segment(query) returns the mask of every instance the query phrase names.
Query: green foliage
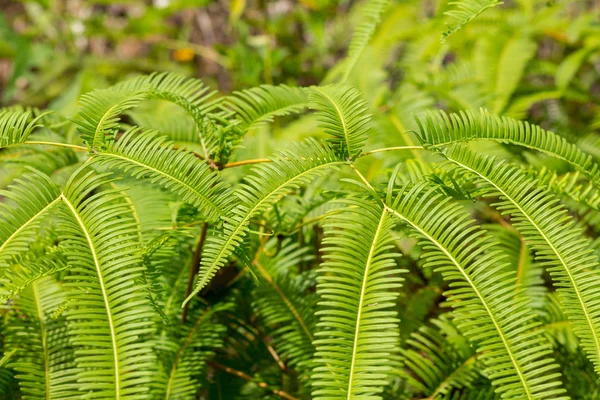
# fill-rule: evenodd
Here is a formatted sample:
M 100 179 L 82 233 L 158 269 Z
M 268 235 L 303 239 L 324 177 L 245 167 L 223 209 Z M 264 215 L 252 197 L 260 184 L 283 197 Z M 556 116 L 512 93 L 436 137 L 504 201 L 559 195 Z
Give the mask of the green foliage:
M 290 9 L 286 2 L 234 2 L 224 20 L 216 4 L 204 9 L 185 1 L 170 2 L 165 9 L 140 3 L 136 19 L 121 21 L 128 38 L 143 41 L 149 53 L 127 60 L 120 31 L 112 28 L 110 39 L 124 58 L 92 58 L 97 41 L 108 29 L 81 4 L 82 35 L 69 12 L 72 1 L 63 6 L 70 33 L 57 23 L 54 7 L 28 2 L 15 13 L 32 18 L 12 25 L 19 34 L 1 24 L 0 52 L 14 61 L 3 100 L 17 104 L 0 109 L 0 399 L 201 399 L 372 400 L 597 399 L 600 395 L 600 238 L 599 97 L 597 12 L 584 4 L 539 1 L 499 2 L 362 1 L 348 11 L 348 3 L 304 0 Z M 135 5 L 94 6 L 113 24 L 115 8 L 130 16 Z M 83 47 L 90 47 L 74 61 L 50 62 Z M 167 64 L 156 52 L 166 46 L 178 64 Z M 185 62 L 187 45 L 195 56 Z M 197 70 L 204 80 L 187 76 Z

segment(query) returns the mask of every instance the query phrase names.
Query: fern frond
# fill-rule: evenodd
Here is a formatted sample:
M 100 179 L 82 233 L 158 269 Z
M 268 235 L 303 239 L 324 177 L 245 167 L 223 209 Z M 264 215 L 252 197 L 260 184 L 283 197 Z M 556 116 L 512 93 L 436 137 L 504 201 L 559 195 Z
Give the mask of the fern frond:
M 262 124 L 273 121 L 273 117 L 282 116 L 298 113 L 304 110 L 308 105 L 308 100 L 306 92 L 302 88 L 292 87 L 284 85 L 275 86 L 271 85 L 262 85 L 255 88 L 235 92 L 225 100 L 225 104 L 235 111 L 236 115 L 244 124 L 244 129 L 246 132 L 256 128 Z
M 154 332 L 153 320 L 154 314 L 145 293 L 137 284 L 144 269 L 141 261 L 135 221 L 131 216 L 131 211 L 119 190 L 102 188 L 110 181 L 107 174 L 98 175 L 84 165 L 73 176 L 66 186 L 62 196 L 65 206 L 61 229 L 65 252 L 72 266 L 65 285 L 73 288 L 70 295 L 74 301 L 66 316 L 69 323 L 69 331 L 76 355 L 78 389 L 98 399 L 147 399 L 154 359 L 151 341 L 144 340 L 144 336 Z
M 219 175 L 215 172 L 204 162 L 186 150 L 182 149 L 175 150 L 172 142 L 167 141 L 155 131 L 143 131 L 135 127 L 129 129 L 115 142 L 107 144 L 106 148 L 98 152 L 91 158 L 110 168 L 118 169 L 130 174 L 135 178 L 148 178 L 153 182 L 181 196 L 182 200 L 195 206 L 211 222 L 218 221 L 231 206 L 234 199 L 227 185 L 220 181 Z
M 7 333 L 7 348 L 18 350 L 15 357 L 10 362 L 10 366 L 17 372 L 16 377 L 19 381 L 20 388 L 25 399 L 62 399 L 71 398 L 78 395 L 74 364 L 74 355 L 69 345 L 63 318 L 57 319 L 51 317 L 52 313 L 65 299 L 64 293 L 58 283 L 51 277 L 46 277 L 33 283 L 17 298 L 12 308 L 16 310 Z
M 599 262 L 581 228 L 577 227 L 565 208 L 554 195 L 537 185 L 537 182 L 515 167 L 491 157 L 477 155 L 463 146 L 456 146 L 449 149 L 445 156 L 461 170 L 474 177 L 481 188 L 480 195 L 484 197 L 499 197 L 500 201 L 494 204 L 498 210 L 511 216 L 514 227 L 518 229 L 536 252 L 536 257 L 549 272 L 558 288 L 565 312 L 573 322 L 574 330 L 581 339 L 581 344 L 600 374 L 600 310 L 597 306 L 596 298 L 600 292 L 600 283 L 597 278 L 597 272 L 600 268 Z
M 466 339 L 459 334 L 456 329 L 447 319 L 443 318 L 431 320 L 431 326 L 427 325 L 421 327 L 418 332 L 414 332 L 406 342 L 406 349 L 401 350 L 405 364 L 413 375 L 408 377 L 409 382 L 430 399 L 435 399 L 439 396 L 448 394 L 452 389 L 459 389 L 471 386 L 475 380 L 479 377 L 477 355 Z
M 8 202 L 0 202 L 0 266 L 4 266 L 11 257 L 28 250 L 28 245 L 37 239 L 36 230 L 44 216 L 61 202 L 59 190 L 49 177 L 34 169 L 30 169 L 28 173 L 19 178 L 6 190 L 1 190 L 0 195 L 9 200 Z
M 376 28 L 380 21 L 383 13 L 388 5 L 388 0 L 370 0 L 366 6 L 362 11 L 361 16 L 363 18 L 363 22 L 355 29 L 349 46 L 347 58 L 344 61 L 344 71 L 341 82 L 346 82 L 351 71 L 363 52 L 374 33 Z
M 461 29 L 483 12 L 488 9 L 504 3 L 502 1 L 494 0 L 458 0 L 449 2 L 450 5 L 455 6 L 455 9 L 445 12 L 446 15 L 452 18 L 455 22 L 451 25 L 448 28 L 442 35 L 442 42 L 445 42 L 449 36 Z
M 360 92 L 355 88 L 345 85 L 331 85 L 322 87 L 310 87 L 309 98 L 312 108 L 317 110 L 319 125 L 325 132 L 334 137 L 327 140 L 341 157 L 351 159 L 357 156 L 366 142 L 371 117 L 368 113 L 367 104 L 361 97 Z
M 42 118 L 49 113 L 42 113 L 31 119 L 31 113 L 27 111 L 12 110 L 0 111 L 0 149 L 25 142 L 31 133 L 37 128 L 41 126 L 38 122 Z
M 118 91 L 111 89 L 104 89 L 93 91 L 85 94 L 79 99 L 80 107 L 78 112 L 72 120 L 77 126 L 82 139 L 87 144 L 90 149 L 95 150 L 102 148 L 108 139 L 113 139 L 115 131 L 120 125 L 120 117 L 127 110 L 137 107 L 141 102 L 147 98 L 147 94 L 143 91 L 133 92 Z
M 222 304 L 215 308 L 210 308 L 196 312 L 193 325 L 178 325 L 177 337 L 170 337 L 158 343 L 161 354 L 160 358 L 162 363 L 159 374 L 153 381 L 153 395 L 157 398 L 168 400 L 195 398 L 197 393 L 201 386 L 201 375 L 206 365 L 206 360 L 214 355 L 214 350 L 223 346 L 222 337 L 227 328 L 214 320 L 215 313 L 222 311 L 229 306 Z
M 600 177 L 599 165 L 593 160 L 592 156 L 585 153 L 564 138 L 530 123 L 506 117 L 500 117 L 482 109 L 479 113 L 468 111 L 448 114 L 442 111 L 428 112 L 425 116 L 416 118 L 419 126 L 419 138 L 424 147 L 432 149 L 442 148 L 456 142 L 462 142 L 483 139 L 512 144 L 536 150 L 566 162 L 593 180 L 598 181 Z
M 287 271 L 301 262 L 312 258 L 307 253 L 308 248 L 299 248 L 297 244 L 282 243 L 282 247 L 274 258 L 270 258 L 263 254 L 252 263 L 264 280 L 254 291 L 253 307 L 263 319 L 267 327 L 271 330 L 275 349 L 288 366 L 297 368 L 302 378 L 306 379 L 309 374 L 311 366 L 311 359 L 314 352 L 313 339 L 314 322 L 313 311 L 317 301 L 314 295 L 306 292 L 306 275 L 302 274 L 292 278 Z
M 245 177 L 245 181 L 235 193 L 239 199 L 239 204 L 229 212 L 229 216 L 225 219 L 222 230 L 214 230 L 209 234 L 203 250 L 201 266 L 196 287 L 184 302 L 187 302 L 206 286 L 217 270 L 223 266 L 233 251 L 241 245 L 247 233 L 250 219 L 256 215 L 267 211 L 284 196 L 290 191 L 310 181 L 317 176 L 323 175 L 328 169 L 346 162 L 338 157 L 330 147 L 313 139 L 310 139 L 296 146 L 295 150 L 287 150 L 279 152 L 272 158 L 272 162 L 260 164 L 252 170 L 252 174 Z
M 343 201 L 349 207 L 348 211 L 331 218 L 325 227 L 329 228 L 323 241 L 325 254 L 318 281 L 317 292 L 320 298 L 319 309 L 315 314 L 319 319 L 316 332 L 313 380 L 313 398 L 318 399 L 381 399 L 380 394 L 387 382 L 386 378 L 390 368 L 388 362 L 390 354 L 398 351 L 399 338 L 397 312 L 389 309 L 394 306 L 402 280 L 397 274 L 404 271 L 397 269 L 395 259 L 400 254 L 393 252 L 391 231 L 394 225 L 394 219 L 388 210 L 371 201 L 354 199 Z
M 420 183 L 411 188 L 405 185 L 397 194 L 391 205 L 392 212 L 412 229 L 414 236 L 423 242 L 425 267 L 431 267 L 442 274 L 450 284 L 450 289 L 445 294 L 455 309 L 455 322 L 462 333 L 476 345 L 479 358 L 485 365 L 484 373 L 493 383 L 503 398 L 520 398 L 533 399 L 550 397 L 565 399 L 557 373 L 552 371 L 558 366 L 547 356 L 551 353 L 550 345 L 541 332 L 535 315 L 528 306 L 529 300 L 521 296 L 515 296 L 515 271 L 508 271 L 501 251 L 487 234 L 474 223 L 460 205 L 453 202 L 436 187 L 425 183 Z

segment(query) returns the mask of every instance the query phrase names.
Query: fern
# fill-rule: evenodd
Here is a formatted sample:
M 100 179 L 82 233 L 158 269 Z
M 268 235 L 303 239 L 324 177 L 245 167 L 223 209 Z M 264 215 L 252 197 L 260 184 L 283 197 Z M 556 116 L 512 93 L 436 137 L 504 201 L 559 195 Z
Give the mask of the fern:
M 514 272 L 505 272 L 500 250 L 493 248 L 495 242 L 474 224 L 459 206 L 442 197 L 441 191 L 421 183 L 413 188 L 402 188 L 395 197 L 391 206 L 392 213 L 411 227 L 416 237 L 426 242 L 424 255 L 427 267 L 432 267 L 443 274 L 445 279 L 453 283 L 446 295 L 455 308 L 457 325 L 466 337 L 477 344 L 477 351 L 483 354 L 479 357 L 486 366 L 484 372 L 490 378 L 504 398 L 540 398 L 552 396 L 560 399 L 564 391 L 556 379 L 560 374 L 549 372 L 557 367 L 548 356 L 550 352 L 548 343 L 536 327 L 539 323 L 528 309 L 528 299 L 514 296 Z
M 366 109 L 366 102 L 360 98 L 360 93 L 355 89 L 349 86 L 338 85 L 334 86 L 315 87 L 310 91 L 309 98 L 311 102 L 311 107 L 318 111 L 319 125 L 325 132 L 334 137 L 327 140 L 340 156 L 350 159 L 356 157 L 366 142 L 370 119 Z
M 128 399 L 145 398 L 149 389 L 154 358 L 151 342 L 143 340 L 144 335 L 150 334 L 154 329 L 151 319 L 153 315 L 151 307 L 136 282 L 143 270 L 135 237 L 136 224 L 126 203 L 120 200 L 122 195 L 114 189 L 100 189 L 110 181 L 106 174 L 97 175 L 84 166 L 78 170 L 67 184 L 62 198 L 65 204 L 62 232 L 65 252 L 72 266 L 66 284 L 72 288 L 71 295 L 76 303 L 66 313 L 72 342 L 75 347 L 78 389 L 93 394 L 94 398 Z
M 600 341 L 599 312 L 596 308 L 594 299 L 600 288 L 594 281 L 598 267 L 598 261 L 589 246 L 589 242 L 566 214 L 565 210 L 554 196 L 543 189 L 536 187 L 536 182 L 514 167 L 499 163 L 493 158 L 481 157 L 468 152 L 465 147 L 454 147 L 447 153 L 447 157 L 462 169 L 473 175 L 481 185 L 481 195 L 487 197 L 500 197 L 500 201 L 495 206 L 504 213 L 510 214 L 515 226 L 531 244 L 543 266 L 549 271 L 559 288 L 565 311 L 573 321 L 575 331 L 582 340 L 582 345 L 594 363 L 598 373 L 600 362 Z
M 397 351 L 398 336 L 396 312 L 390 310 L 397 296 L 394 290 L 400 288 L 402 279 L 397 276 L 394 259 L 398 254 L 389 251 L 394 220 L 388 210 L 364 200 L 352 199 L 345 204 L 357 210 L 337 215 L 329 227 L 344 227 L 339 231 L 331 229 L 324 240 L 326 256 L 325 263 L 321 266 L 318 289 L 320 310 L 315 313 L 320 318 L 317 324 L 315 361 L 316 365 L 313 374 L 314 399 L 350 399 L 354 398 L 377 399 L 382 386 L 386 384 L 386 375 L 389 371 L 388 361 L 390 353 Z
M 40 126 L 38 123 L 47 113 L 42 113 L 31 119 L 31 113 L 27 111 L 13 111 L 7 110 L 0 112 L 0 149 L 25 142 L 29 136 L 36 128 Z

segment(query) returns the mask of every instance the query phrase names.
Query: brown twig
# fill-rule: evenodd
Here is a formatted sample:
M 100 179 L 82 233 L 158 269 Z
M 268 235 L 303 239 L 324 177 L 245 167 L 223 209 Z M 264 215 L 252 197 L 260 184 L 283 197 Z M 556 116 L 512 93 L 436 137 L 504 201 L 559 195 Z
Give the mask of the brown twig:
M 208 364 L 215 368 L 217 368 L 236 376 L 247 381 L 253 382 L 254 380 L 251 376 L 243 372 L 221 364 L 213 361 L 208 361 Z M 270 387 L 267 383 L 263 382 L 255 382 L 260 387 L 266 389 L 279 396 L 287 400 L 298 400 L 297 398 L 283 391 L 276 389 Z
M 200 265 L 202 249 L 207 235 L 208 223 L 204 222 L 201 233 L 199 238 L 197 244 L 193 257 L 186 289 L 186 293 L 185 298 L 186 298 L 191 294 L 193 287 L 193 282 L 196 275 L 198 274 Z M 184 306 L 182 312 L 182 322 L 186 321 L 189 305 L 188 301 Z

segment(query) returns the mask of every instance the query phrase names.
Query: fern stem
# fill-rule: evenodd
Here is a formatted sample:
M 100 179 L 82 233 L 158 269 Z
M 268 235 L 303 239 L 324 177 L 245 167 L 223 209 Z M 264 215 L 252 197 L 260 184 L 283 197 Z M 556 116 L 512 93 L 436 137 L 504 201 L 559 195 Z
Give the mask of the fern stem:
M 243 372 L 221 364 L 213 361 L 206 362 L 213 367 L 217 368 L 250 382 L 255 382 L 255 379 L 249 375 Z M 270 387 L 267 383 L 263 382 L 259 382 L 255 384 L 262 388 L 269 390 L 273 393 L 287 400 L 298 400 L 297 398 L 281 390 L 275 389 Z
M 78 151 L 88 151 L 88 148 L 81 146 L 70 144 L 57 142 L 39 141 L 26 141 L 22 143 L 24 144 L 39 145 L 45 145 L 61 147 L 71 148 Z
M 252 159 L 235 162 L 228 163 L 222 166 L 221 167 L 220 169 L 230 168 L 239 166 L 256 164 L 261 163 L 268 162 L 272 162 L 272 160 L 267 158 L 261 158 L 259 159 Z
M 207 234 L 208 227 L 208 223 L 205 222 L 202 227 L 202 230 L 198 240 L 196 248 L 193 255 L 192 264 L 190 268 L 189 276 L 187 284 L 185 297 L 188 297 L 192 291 L 193 287 L 194 278 L 197 274 L 200 268 L 201 254 Z M 185 323 L 187 316 L 189 306 L 189 302 L 184 305 L 181 318 L 183 323 Z
M 371 155 L 376 153 L 393 151 L 408 150 L 424 150 L 423 146 L 419 146 L 413 145 L 415 146 L 402 146 L 383 148 L 377 149 L 362 153 L 358 156 L 360 157 L 358 158 Z

